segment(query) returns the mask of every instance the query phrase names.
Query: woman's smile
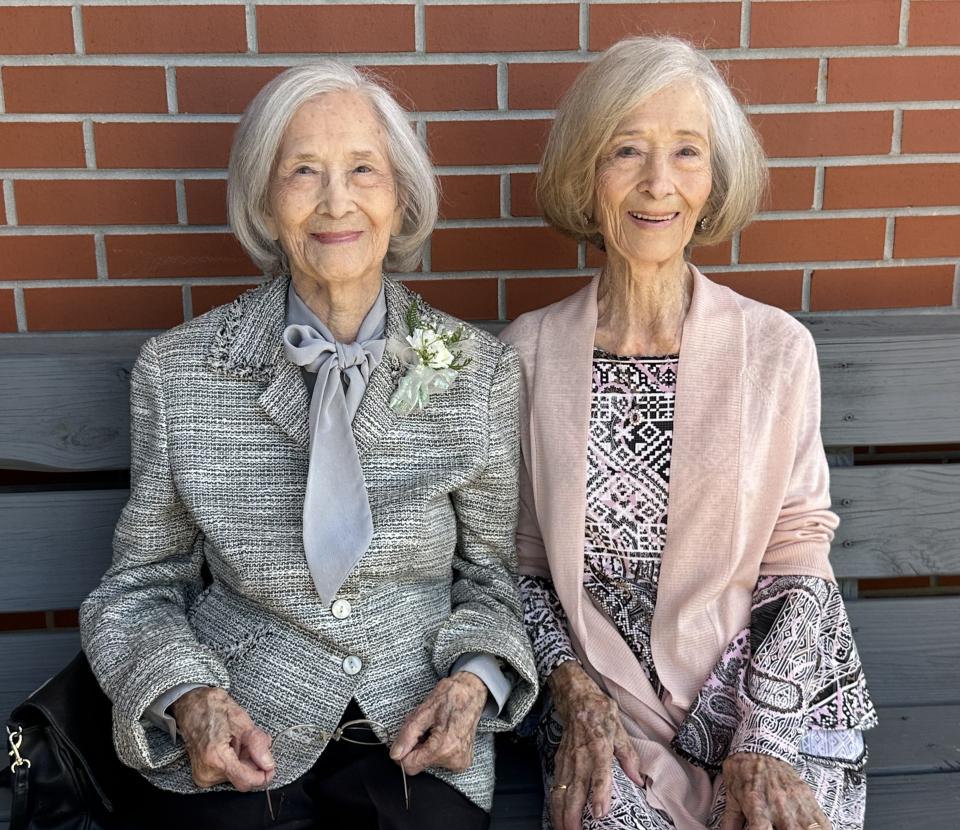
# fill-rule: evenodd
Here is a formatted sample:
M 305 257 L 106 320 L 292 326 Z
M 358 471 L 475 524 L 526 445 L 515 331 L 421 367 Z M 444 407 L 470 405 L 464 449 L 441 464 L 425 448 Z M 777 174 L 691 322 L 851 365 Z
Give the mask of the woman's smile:
M 669 212 L 627 211 L 627 215 L 637 227 L 652 230 L 661 230 L 673 226 L 680 215 L 680 211 Z
M 351 243 L 359 239 L 362 235 L 363 231 L 355 231 L 317 232 L 309 234 L 313 239 L 320 243 L 330 245 Z

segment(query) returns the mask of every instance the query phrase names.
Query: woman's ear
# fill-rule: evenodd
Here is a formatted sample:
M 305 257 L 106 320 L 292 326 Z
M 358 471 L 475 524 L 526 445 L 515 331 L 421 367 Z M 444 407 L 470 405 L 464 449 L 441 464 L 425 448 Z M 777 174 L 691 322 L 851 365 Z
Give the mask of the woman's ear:
M 268 208 L 264 212 L 263 217 L 263 223 L 271 239 L 275 241 L 279 240 L 279 228 L 275 219 Z
M 393 222 L 391 228 L 391 236 L 395 236 L 399 235 L 403 227 L 404 209 L 404 204 L 398 203 L 394 213 Z

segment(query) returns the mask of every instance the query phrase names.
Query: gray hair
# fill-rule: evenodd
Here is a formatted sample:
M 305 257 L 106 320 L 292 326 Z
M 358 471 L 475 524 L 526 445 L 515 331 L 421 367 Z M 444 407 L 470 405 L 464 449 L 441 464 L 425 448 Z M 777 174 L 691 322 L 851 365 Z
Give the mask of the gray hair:
M 747 225 L 759 208 L 768 178 L 765 156 L 754 130 L 718 70 L 705 55 L 681 39 L 665 36 L 627 38 L 613 45 L 579 75 L 562 100 L 545 149 L 537 185 L 538 202 L 547 220 L 561 231 L 578 239 L 586 239 L 603 248 L 602 238 L 592 214 L 598 156 L 628 112 L 644 100 L 676 82 L 691 82 L 701 93 L 709 113 L 711 128 L 712 190 L 690 244 L 709 245 L 722 241 Z
M 386 271 L 413 271 L 420 262 L 423 248 L 437 219 L 437 184 L 426 150 L 410 123 L 408 115 L 387 90 L 360 71 L 337 61 L 327 60 L 289 69 L 263 87 L 245 111 L 234 136 L 228 170 L 228 213 L 233 232 L 247 253 L 266 274 L 278 274 L 287 268 L 286 255 L 267 229 L 265 218 L 270 180 L 284 132 L 298 109 L 312 97 L 329 92 L 358 91 L 367 97 L 387 134 L 387 151 L 397 184 L 397 197 L 402 209 L 401 232 L 391 237 L 384 264 Z

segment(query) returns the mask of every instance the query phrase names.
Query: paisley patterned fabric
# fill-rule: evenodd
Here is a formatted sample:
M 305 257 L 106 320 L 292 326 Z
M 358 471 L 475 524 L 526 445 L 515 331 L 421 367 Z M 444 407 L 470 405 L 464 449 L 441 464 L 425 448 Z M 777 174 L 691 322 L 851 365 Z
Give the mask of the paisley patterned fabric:
M 866 752 L 861 731 L 875 724 L 876 718 L 841 597 L 834 584 L 813 576 L 760 577 L 755 590 L 750 624 L 732 639 L 678 730 L 672 746 L 679 755 L 716 776 L 725 757 L 736 752 L 759 752 L 789 762 L 811 787 L 836 830 L 859 830 L 863 824 Z M 678 357 L 625 358 L 594 350 L 585 546 L 584 586 L 593 603 L 610 618 L 632 650 L 655 690 L 664 695 L 650 651 L 650 634 L 667 523 L 670 459 Z M 541 677 L 546 678 L 561 662 L 578 659 L 570 643 L 565 615 L 549 579 L 526 576 L 520 578 L 526 621 Z M 674 827 L 670 817 L 648 805 L 643 789 L 632 783 L 615 764 L 613 802 L 610 814 L 601 820 L 585 809 L 584 828 L 655 830 Z M 553 783 L 553 760 L 563 732 L 548 700 L 537 730 L 547 789 Z M 708 828 L 719 828 L 726 795 L 720 780 Z

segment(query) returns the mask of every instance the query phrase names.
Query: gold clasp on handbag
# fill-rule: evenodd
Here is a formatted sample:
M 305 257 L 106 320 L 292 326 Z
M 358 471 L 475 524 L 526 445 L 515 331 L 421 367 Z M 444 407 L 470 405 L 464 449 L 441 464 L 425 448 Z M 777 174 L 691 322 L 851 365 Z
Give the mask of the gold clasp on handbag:
M 11 749 L 7 754 L 14 759 L 11 765 L 11 771 L 15 772 L 17 768 L 24 765 L 28 768 L 31 766 L 30 760 L 22 756 L 19 751 L 22 743 L 22 727 L 18 727 L 14 732 L 7 726 L 8 738 Z

